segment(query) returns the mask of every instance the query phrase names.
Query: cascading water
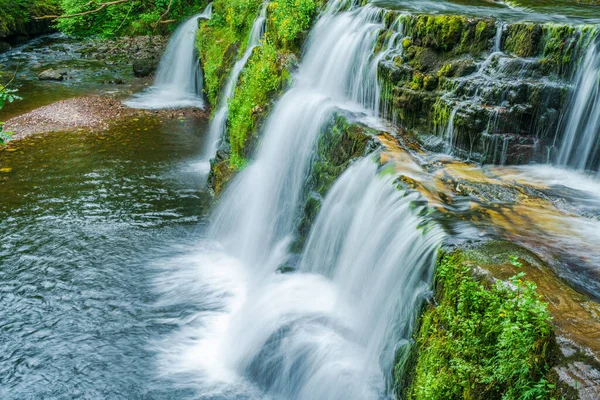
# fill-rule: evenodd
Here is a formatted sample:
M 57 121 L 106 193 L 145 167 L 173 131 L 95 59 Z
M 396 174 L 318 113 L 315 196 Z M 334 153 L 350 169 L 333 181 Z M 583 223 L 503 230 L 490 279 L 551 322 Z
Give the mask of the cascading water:
M 210 3 L 203 12 L 190 18 L 179 26 L 169 41 L 165 52 L 161 59 L 157 72 L 154 84 L 147 90 L 124 102 L 124 104 L 132 108 L 151 109 L 192 107 L 204 108 L 204 102 L 202 98 L 203 78 L 202 72 L 195 47 L 195 39 L 198 28 L 198 20 L 210 18 L 212 11 L 212 3 Z
M 600 44 L 596 39 L 595 43 L 590 43 L 585 56 L 577 74 L 575 90 L 568 109 L 570 110 L 566 120 L 562 142 L 558 158 L 558 164 L 583 170 L 587 169 L 596 170 L 600 169 Z
M 215 214 L 207 244 L 170 264 L 181 272 L 158 282 L 168 302 L 178 303 L 182 289 L 202 299 L 199 312 L 183 321 L 181 330 L 161 344 L 160 366 L 164 376 L 175 378 L 182 375 L 204 396 L 233 398 L 346 399 L 386 398 L 390 393 L 390 377 L 395 349 L 401 338 L 407 339 L 417 300 L 428 287 L 434 255 L 442 234 L 434 227 L 426 231 L 419 230 L 419 220 L 411 210 L 412 196 L 406 196 L 393 187 L 392 178 L 378 177 L 376 164 L 368 159 L 362 160 L 344 174 L 330 191 L 300 261 L 299 272 L 290 274 L 275 273 L 277 267 L 290 258 L 289 247 L 297 225 L 304 183 L 309 172 L 313 148 L 318 135 L 327 126 L 336 110 L 346 108 L 368 114 L 377 100 L 374 93 L 355 83 L 357 79 L 368 85 L 377 85 L 369 71 L 376 38 L 384 11 L 370 6 L 338 13 L 340 4 L 332 1 L 312 31 L 293 87 L 281 98 L 266 122 L 263 141 L 256 158 L 229 186 Z M 174 279 L 182 279 L 181 289 L 173 292 Z
M 234 93 L 239 77 L 254 49 L 259 43 L 264 34 L 265 30 L 266 13 L 268 3 L 264 2 L 259 15 L 253 24 L 249 37 L 246 49 L 242 56 L 234 65 L 231 73 L 228 78 L 222 95 L 220 101 L 218 110 L 215 112 L 209 128 L 205 154 L 207 159 L 213 157 L 218 147 L 220 141 L 225 133 L 228 110 L 228 101 Z
M 230 190 L 225 194 L 216 216 L 212 236 L 220 238 L 229 252 L 270 274 L 283 259 L 274 255 L 279 245 L 284 250 L 294 229 L 299 203 L 315 140 L 318 134 L 331 117 L 336 107 L 348 107 L 365 110 L 360 105 L 361 100 L 371 110 L 375 97 L 363 98 L 363 91 L 356 91 L 356 80 L 365 80 L 369 84 L 376 84 L 374 80 L 368 78 L 367 70 L 380 24 L 382 10 L 368 6 L 358 10 L 336 14 L 333 9 L 337 3 L 331 3 L 330 8 L 317 23 L 311 34 L 303 61 L 295 78 L 297 83 L 279 101 L 265 125 L 264 140 L 256 159 L 232 184 Z

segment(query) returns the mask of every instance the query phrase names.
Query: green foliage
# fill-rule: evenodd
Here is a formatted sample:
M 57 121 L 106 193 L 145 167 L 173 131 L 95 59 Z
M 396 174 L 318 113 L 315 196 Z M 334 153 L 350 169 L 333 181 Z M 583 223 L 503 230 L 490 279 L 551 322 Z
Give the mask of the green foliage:
M 168 8 L 170 0 L 133 0 L 122 3 L 108 6 L 100 11 L 81 16 L 57 20 L 57 27 L 67 34 L 79 36 L 99 35 L 105 37 L 130 34 L 149 34 L 155 32 L 157 28 L 166 29 L 163 24 L 155 25 L 159 19 Z M 172 19 L 179 20 L 199 12 L 208 4 L 208 0 L 173 0 L 168 14 L 162 19 Z M 103 1 L 73 0 L 59 0 L 64 15 L 74 14 L 96 10 Z M 174 28 L 176 24 L 170 24 L 168 28 Z
M 417 340 L 418 356 L 414 378 L 409 394 L 411 399 L 488 399 L 492 398 L 513 399 L 550 399 L 552 386 L 544 378 L 549 369 L 546 361 L 546 349 L 552 337 L 553 331 L 546 305 L 538 297 L 535 284 L 523 280 L 525 274 L 521 273 L 511 278 L 509 283 L 499 281 L 492 283 L 478 281 L 473 277 L 471 267 L 463 263 L 460 255 L 447 255 L 439 261 L 436 284 L 439 295 L 439 304 L 426 310 L 422 318 Z
M 316 11 L 316 4 L 315 0 L 279 0 L 270 3 L 268 8 L 269 14 L 269 31 L 272 32 L 275 43 L 281 48 L 292 50 L 297 50 L 299 47 L 299 40 L 303 32 L 309 28 L 313 17 Z
M 205 81 L 204 91 L 210 103 L 215 107 L 219 101 L 219 92 L 238 53 L 242 51 L 253 23 L 258 13 L 262 0 L 214 0 L 213 5 L 213 13 L 210 20 L 202 22 L 197 36 L 196 45 L 202 61 Z
M 8 102 L 10 103 L 16 100 L 20 99 L 20 97 L 14 94 L 18 91 L 15 89 L 9 89 L 0 84 L 0 109 L 2 109 L 5 103 Z M 4 123 L 0 122 L 0 147 L 4 146 L 11 138 L 11 132 L 3 132 L 3 124 Z
M 0 0 L 0 38 L 14 34 L 28 34 L 26 24 L 30 22 L 35 17 L 50 14 L 55 14 L 59 11 L 58 4 L 58 0 Z
M 583 58 L 583 55 L 577 53 L 577 51 L 587 47 L 589 39 L 597 36 L 597 27 L 576 27 L 565 25 L 548 24 L 544 26 L 544 30 L 543 47 L 541 63 L 545 74 L 550 74 L 554 73 L 560 76 L 570 76 L 577 59 Z
M 256 48 L 240 78 L 239 84 L 234 95 L 229 102 L 229 125 L 228 129 L 231 148 L 231 163 L 240 169 L 245 165 L 246 149 L 247 142 L 255 132 L 258 115 L 265 109 L 273 96 L 282 86 L 285 79 L 278 66 L 277 51 L 269 39 Z

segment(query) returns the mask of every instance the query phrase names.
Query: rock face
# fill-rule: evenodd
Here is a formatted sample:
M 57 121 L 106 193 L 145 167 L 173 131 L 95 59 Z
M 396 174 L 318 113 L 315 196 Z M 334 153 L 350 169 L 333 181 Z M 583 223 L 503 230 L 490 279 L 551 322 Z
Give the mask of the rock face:
M 38 77 L 41 80 L 49 80 L 62 81 L 67 74 L 68 73 L 64 70 L 59 70 L 49 69 L 40 73 Z
M 491 19 L 424 15 L 398 16 L 391 12 L 386 18 L 388 28 L 381 33 L 378 42 L 379 49 L 388 49 L 379 64 L 379 74 L 382 80 L 382 113 L 401 127 L 419 134 L 432 150 L 452 152 L 465 158 L 486 163 L 517 164 L 533 161 L 544 161 L 559 129 L 559 123 L 572 89 L 571 82 L 578 54 L 582 51 L 583 36 L 592 34 L 570 26 L 520 23 L 502 26 Z M 402 26 L 402 33 L 396 32 L 398 26 Z

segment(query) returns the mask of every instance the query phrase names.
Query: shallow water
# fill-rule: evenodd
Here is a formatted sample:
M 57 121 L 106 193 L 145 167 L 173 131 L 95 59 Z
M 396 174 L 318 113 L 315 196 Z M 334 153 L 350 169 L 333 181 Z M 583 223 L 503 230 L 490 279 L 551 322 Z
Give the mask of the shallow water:
M 120 125 L 102 134 L 59 133 L 23 140 L 0 152 L 0 223 L 0 364 L 0 397 L 4 399 L 47 398 L 180 398 L 185 395 L 156 377 L 151 342 L 174 329 L 182 309 L 158 304 L 153 286 L 158 272 L 150 262 L 165 251 L 188 241 L 203 224 L 208 199 L 203 191 L 203 178 L 195 169 L 196 155 L 200 152 L 205 121 L 145 118 Z
M 578 4 L 571 0 L 548 1 L 544 0 L 443 0 L 436 1 L 432 0 L 373 0 L 372 4 L 407 12 L 449 15 L 461 15 L 487 17 L 493 18 L 508 22 L 523 21 L 596 24 L 600 23 L 600 16 L 597 6 Z
M 6 105 L 0 112 L 0 122 L 34 109 L 61 100 L 91 93 L 98 94 L 102 93 L 107 94 L 116 93 L 123 95 L 139 90 L 147 84 L 147 80 L 134 77 L 130 61 L 116 56 L 101 61 L 87 55 L 88 41 L 68 37 L 61 34 L 52 34 L 38 37 L 9 51 L 0 54 L 0 83 L 5 84 L 10 81 L 10 87 L 19 90 L 17 94 L 24 99 Z M 64 81 L 42 81 L 37 78 L 40 72 L 49 69 L 65 69 L 69 73 Z M 122 80 L 122 84 L 110 83 Z

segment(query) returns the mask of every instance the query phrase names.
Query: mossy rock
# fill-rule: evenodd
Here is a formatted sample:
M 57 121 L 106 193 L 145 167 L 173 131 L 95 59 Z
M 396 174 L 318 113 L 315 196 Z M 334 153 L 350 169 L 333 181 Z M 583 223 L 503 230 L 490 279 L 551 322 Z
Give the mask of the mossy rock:
M 507 32 L 504 44 L 504 50 L 519 57 L 532 57 L 538 55 L 541 49 L 541 44 L 543 36 L 543 30 L 540 24 L 519 23 L 515 24 L 512 24 L 507 27 Z
M 303 214 L 297 230 L 298 238 L 293 247 L 293 251 L 300 251 L 312 225 L 315 221 L 323 199 L 335 181 L 348 167 L 351 162 L 359 157 L 364 155 L 375 134 L 373 130 L 362 125 L 349 122 L 343 115 L 337 115 L 332 119 L 331 123 L 324 128 L 318 140 L 313 158 L 310 172 L 305 185 Z
M 407 16 L 405 22 L 406 30 L 415 44 L 426 47 L 439 52 L 452 54 L 456 55 L 460 54 L 469 53 L 476 55 L 489 49 L 491 42 L 495 35 L 495 22 L 491 19 L 472 19 L 462 16 L 416 15 L 418 16 Z
M 236 172 L 236 168 L 230 164 L 229 153 L 223 150 L 219 150 L 216 155 L 215 159 L 211 160 L 211 166 L 209 176 L 207 182 L 215 197 L 219 196 L 224 190 L 231 179 L 232 179 Z
M 434 51 L 428 48 L 416 46 L 412 46 L 407 49 L 405 53 L 408 60 L 408 64 L 416 70 L 422 72 L 428 72 L 434 70 L 439 59 L 438 54 Z

